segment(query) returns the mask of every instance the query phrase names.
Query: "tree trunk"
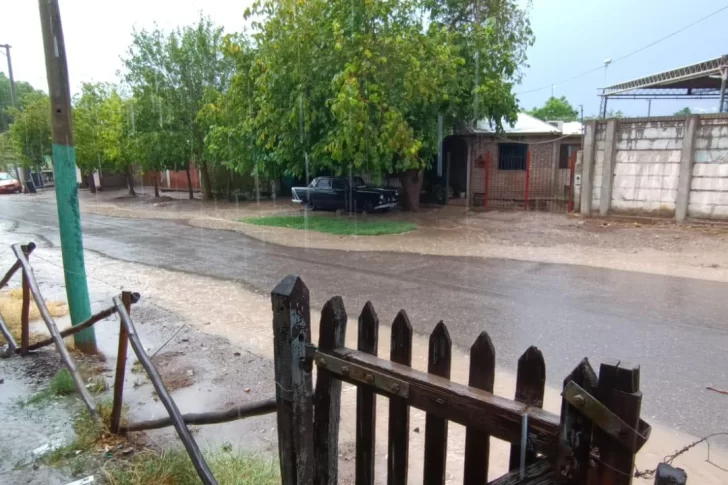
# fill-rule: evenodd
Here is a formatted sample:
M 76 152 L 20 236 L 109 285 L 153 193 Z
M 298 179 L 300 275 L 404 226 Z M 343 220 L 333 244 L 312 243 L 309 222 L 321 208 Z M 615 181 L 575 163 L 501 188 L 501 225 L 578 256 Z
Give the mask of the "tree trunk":
M 188 162 L 185 167 L 188 185 L 189 197 L 190 200 L 194 199 L 190 169 L 190 163 Z
M 154 172 L 154 178 L 153 176 L 154 182 L 154 195 L 155 199 L 160 197 L 159 188 L 159 172 Z
M 419 210 L 419 204 L 420 194 L 423 182 L 424 172 L 422 169 L 414 169 L 403 172 L 399 176 L 400 182 L 401 182 L 404 194 L 403 201 L 405 209 L 415 212 Z
M 200 162 L 201 183 L 202 199 L 206 201 L 212 200 L 212 191 L 209 173 L 207 163 L 203 161 Z
M 133 169 L 131 165 L 127 165 L 126 175 L 128 190 L 128 195 L 135 197 L 137 195 L 134 188 L 134 182 Z
M 97 190 L 95 182 L 94 174 L 93 170 L 87 174 L 89 188 L 90 194 L 94 194 L 98 191 Z

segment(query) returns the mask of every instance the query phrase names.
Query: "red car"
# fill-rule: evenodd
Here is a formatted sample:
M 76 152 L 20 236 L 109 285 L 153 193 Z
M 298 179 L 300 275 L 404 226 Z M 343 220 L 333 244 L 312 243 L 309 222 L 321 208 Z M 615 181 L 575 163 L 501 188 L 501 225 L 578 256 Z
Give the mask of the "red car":
M 22 193 L 22 185 L 19 181 L 14 178 L 9 174 L 5 172 L 0 172 L 0 193 Z

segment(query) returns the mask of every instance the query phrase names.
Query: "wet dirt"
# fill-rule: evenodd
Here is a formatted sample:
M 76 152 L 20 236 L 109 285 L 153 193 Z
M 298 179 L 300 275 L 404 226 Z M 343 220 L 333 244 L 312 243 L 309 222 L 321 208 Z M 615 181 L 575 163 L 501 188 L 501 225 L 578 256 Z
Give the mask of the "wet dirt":
M 195 379 L 192 384 L 176 391 L 173 396 L 183 412 L 198 412 L 270 397 L 274 392 L 270 327 L 271 311 L 268 296 L 252 292 L 234 283 L 113 260 L 89 253 L 87 260 L 88 273 L 93 275 L 92 300 L 97 308 L 107 305 L 111 295 L 123 288 L 142 293 L 142 302 L 133 308 L 132 313 L 145 346 L 151 354 L 161 347 L 181 326 L 186 325 L 167 345 L 161 354 L 176 353 L 174 368 L 193 369 Z M 245 449 L 276 453 L 275 419 L 271 415 L 222 425 L 195 427 L 195 435 L 204 449 L 230 443 Z M 652 437 L 638 457 L 638 468 L 652 468 L 665 456 L 696 438 L 658 423 L 646 416 L 653 426 Z M 131 419 L 151 419 L 167 415 L 160 403 L 155 401 L 149 382 L 129 371 L 134 359 L 129 359 L 125 395 Z M 342 394 L 341 446 L 344 480 L 350 480 L 353 463 L 355 388 L 345 384 Z M 726 474 L 705 462 L 705 445 L 700 446 L 674 463 L 684 468 L 695 483 L 716 484 L 725 482 Z M 421 479 L 424 435 L 424 414 L 413 409 L 411 419 L 410 476 L 414 483 Z M 38 248 L 38 274 L 42 274 L 51 291 L 61 289 L 60 252 L 55 248 Z M 451 423 L 448 453 L 448 479 L 455 483 L 461 478 L 464 429 Z M 384 481 L 386 460 L 386 399 L 378 398 L 376 471 L 378 484 Z M 99 344 L 112 368 L 118 326 L 113 321 L 97 325 Z M 468 350 L 456 347 L 453 351 L 452 381 L 467 382 Z M 492 446 L 491 479 L 505 471 L 509 446 L 496 440 Z M 496 374 L 496 395 L 513 396 L 515 381 L 512 373 L 501 371 Z M 419 334 L 414 340 L 413 367 L 424 370 L 426 366 L 427 340 Z M 172 428 L 148 433 L 152 442 L 161 446 L 177 444 Z M 544 406 L 548 410 L 558 413 L 561 403 L 558 389 L 548 386 Z M 389 327 L 381 325 L 379 355 L 388 355 Z M 716 463 L 728 464 L 728 453 L 714 446 L 711 457 Z M 356 320 L 348 323 L 347 345 L 355 348 Z M 320 313 L 312 311 L 313 330 L 312 341 L 316 342 Z M 0 254 L 0 267 L 5 267 L 7 261 Z M 170 291 L 170 281 L 174 281 L 174 292 Z

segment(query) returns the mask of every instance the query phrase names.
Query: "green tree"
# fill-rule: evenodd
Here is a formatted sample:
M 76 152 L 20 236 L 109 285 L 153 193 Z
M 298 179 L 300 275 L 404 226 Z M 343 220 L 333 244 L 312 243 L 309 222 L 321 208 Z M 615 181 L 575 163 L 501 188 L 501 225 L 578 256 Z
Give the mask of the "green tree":
M 11 110 L 13 108 L 11 94 L 11 88 L 10 79 L 4 73 L 0 72 L 0 133 L 7 131 L 14 120 Z M 16 90 L 16 108 L 22 111 L 25 104 L 25 97 L 29 94 L 38 92 L 28 83 L 21 81 L 17 81 L 15 86 Z
M 437 116 L 442 113 L 452 129 L 457 122 L 489 118 L 500 128 L 502 122 L 514 122 L 518 105 L 512 90 L 532 37 L 527 18 L 514 0 L 493 1 L 487 5 L 459 0 L 444 3 L 420 0 L 354 2 L 315 0 L 305 2 L 265 0 L 257 3 L 248 14 L 253 21 L 249 36 L 228 40 L 224 52 L 237 63 L 237 71 L 230 88 L 207 113 L 214 120 L 206 138 L 212 150 L 240 171 L 272 171 L 274 167 L 299 176 L 324 169 L 339 174 L 362 171 L 377 176 L 400 174 L 411 208 L 417 208 L 423 169 L 430 164 L 437 150 Z
M 45 156 L 51 156 L 51 136 L 50 103 L 48 96 L 42 92 L 36 91 L 28 94 L 24 97 L 23 110 L 11 108 L 10 113 L 14 120 L 10 127 L 10 138 L 15 154 L 25 168 L 31 168 L 38 170 L 45 162 Z
M 568 101 L 565 96 L 558 98 L 551 96 L 541 108 L 534 107 L 531 111 L 527 112 L 537 118 L 544 121 L 576 121 L 578 118 L 578 112 Z
M 138 107 L 155 110 L 160 126 L 152 128 L 148 123 L 141 123 L 136 132 L 141 137 L 144 132 L 150 137 L 164 137 L 168 143 L 182 143 L 172 151 L 177 156 L 187 156 L 187 160 L 174 160 L 175 165 L 183 164 L 189 170 L 187 162 L 192 161 L 201 169 L 203 198 L 211 199 L 211 190 L 205 146 L 206 127 L 200 123 L 198 115 L 212 92 L 224 92 L 227 88 L 233 65 L 222 53 L 223 29 L 215 25 L 207 18 L 201 17 L 196 25 L 180 28 L 168 34 L 158 29 L 134 31 L 132 44 L 125 60 L 125 79 L 132 88 L 133 97 L 139 101 Z M 154 158 L 152 153 L 138 153 L 142 159 L 150 161 Z M 138 149 L 145 149 L 139 144 Z
M 674 116 L 688 116 L 692 114 L 692 112 L 690 108 L 688 107 L 684 107 L 684 108 L 674 113 Z

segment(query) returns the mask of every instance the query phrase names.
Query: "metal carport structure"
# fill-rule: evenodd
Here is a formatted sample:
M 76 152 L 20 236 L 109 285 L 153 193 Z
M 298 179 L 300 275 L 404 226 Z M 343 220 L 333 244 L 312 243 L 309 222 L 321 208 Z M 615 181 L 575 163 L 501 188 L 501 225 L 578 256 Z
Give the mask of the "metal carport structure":
M 728 103 L 726 99 L 726 79 L 728 75 L 728 54 L 720 57 L 656 74 L 602 88 L 601 93 L 600 117 L 606 118 L 608 99 L 719 99 L 719 112 L 728 112 Z

